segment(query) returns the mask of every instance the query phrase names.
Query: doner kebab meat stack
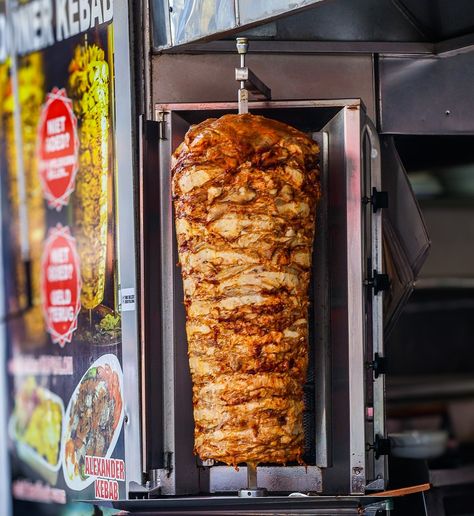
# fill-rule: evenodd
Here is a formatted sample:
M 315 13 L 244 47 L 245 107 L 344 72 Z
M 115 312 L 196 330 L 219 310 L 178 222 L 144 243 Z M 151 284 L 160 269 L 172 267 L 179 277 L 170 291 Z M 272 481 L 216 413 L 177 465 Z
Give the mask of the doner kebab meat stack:
M 227 115 L 192 126 L 173 155 L 172 182 L 179 255 L 182 272 L 190 370 L 192 375 L 195 430 L 195 451 L 203 460 L 212 459 L 233 465 L 301 461 L 304 443 L 303 420 L 303 392 L 308 360 L 308 292 L 317 200 L 320 196 L 318 173 L 319 148 L 317 143 L 303 133 L 285 124 L 259 116 L 245 115 Z

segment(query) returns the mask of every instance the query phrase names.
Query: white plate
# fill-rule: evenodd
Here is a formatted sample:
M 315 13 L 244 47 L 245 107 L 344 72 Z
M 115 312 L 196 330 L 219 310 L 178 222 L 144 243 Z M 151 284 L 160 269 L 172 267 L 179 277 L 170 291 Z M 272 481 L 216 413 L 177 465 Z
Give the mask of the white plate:
M 391 445 L 391 455 L 402 458 L 427 459 L 436 458 L 444 453 L 447 445 L 448 435 L 447 431 L 408 431 L 406 432 L 389 434 Z
M 95 477 L 91 476 L 83 480 L 79 475 L 74 475 L 74 465 L 67 460 L 65 449 L 66 444 L 69 438 L 69 426 L 70 414 L 73 404 L 77 397 L 80 386 L 85 377 L 90 370 L 95 367 L 109 365 L 113 371 L 118 374 L 119 380 L 120 393 L 122 397 L 122 408 L 119 420 L 106 454 L 104 458 L 110 458 L 113 452 L 120 434 L 123 422 L 124 412 L 123 387 L 123 378 L 121 366 L 117 357 L 111 354 L 106 354 L 97 359 L 87 370 L 77 385 L 72 395 L 65 413 L 63 428 L 62 449 L 62 457 L 63 473 L 66 484 L 71 489 L 78 491 L 83 490 L 94 482 Z
M 33 469 L 52 485 L 56 484 L 58 474 L 62 461 L 62 453 L 63 447 L 61 441 L 58 445 L 59 449 L 57 463 L 53 465 L 48 462 L 44 457 L 33 448 L 25 442 L 21 441 L 21 437 L 16 434 L 16 417 L 14 411 L 10 418 L 8 428 L 10 439 L 14 441 L 18 457 Z M 63 435 L 65 417 L 63 400 L 54 393 L 43 387 L 36 387 L 42 390 L 44 397 L 51 400 L 60 406 L 61 412 L 61 431 L 60 436 Z

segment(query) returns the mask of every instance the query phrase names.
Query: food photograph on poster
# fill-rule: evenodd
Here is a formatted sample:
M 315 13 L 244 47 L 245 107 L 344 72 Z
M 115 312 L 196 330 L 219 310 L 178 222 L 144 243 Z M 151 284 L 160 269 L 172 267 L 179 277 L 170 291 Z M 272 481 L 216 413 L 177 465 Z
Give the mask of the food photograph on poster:
M 124 412 L 121 343 L 121 324 L 118 289 L 114 135 L 115 114 L 113 29 L 111 11 L 102 13 L 86 31 L 81 19 L 80 30 L 66 24 L 58 8 L 55 12 L 54 43 L 32 50 L 25 39 L 17 48 L 18 55 L 0 64 L 0 136 L 3 160 L 2 176 L 3 258 L 6 271 L 5 293 L 10 317 L 7 323 L 7 347 L 8 385 L 10 390 L 8 436 L 10 442 L 13 492 L 17 499 L 27 501 L 72 501 L 76 499 L 118 499 L 124 492 L 123 422 Z M 114 463 L 113 471 L 92 467 L 100 458 Z M 19 11 L 23 17 L 22 6 L 36 9 L 37 2 L 20 2 Z M 16 69 L 17 82 L 12 84 L 12 66 Z

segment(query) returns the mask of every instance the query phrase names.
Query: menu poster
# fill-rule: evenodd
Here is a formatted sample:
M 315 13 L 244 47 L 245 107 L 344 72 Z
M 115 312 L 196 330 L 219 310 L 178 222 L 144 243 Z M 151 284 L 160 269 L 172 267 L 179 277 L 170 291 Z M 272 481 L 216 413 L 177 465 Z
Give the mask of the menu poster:
M 64 504 L 76 499 L 114 500 L 126 497 L 123 429 L 124 413 L 121 343 L 121 319 L 119 309 L 116 247 L 114 126 L 115 122 L 112 1 L 83 2 L 80 13 L 70 16 L 64 9 L 71 3 L 45 1 L 19 1 L 8 20 L 0 11 L 0 27 L 16 37 L 0 37 L 0 137 L 3 245 L 6 282 L 4 286 L 8 310 L 7 334 L 8 350 L 9 417 L 8 428 L 12 473 L 12 494 L 15 500 Z M 29 260 L 32 281 L 28 281 L 24 260 Z M 8 55 L 17 55 L 15 73 Z M 22 204 L 22 190 L 26 201 Z

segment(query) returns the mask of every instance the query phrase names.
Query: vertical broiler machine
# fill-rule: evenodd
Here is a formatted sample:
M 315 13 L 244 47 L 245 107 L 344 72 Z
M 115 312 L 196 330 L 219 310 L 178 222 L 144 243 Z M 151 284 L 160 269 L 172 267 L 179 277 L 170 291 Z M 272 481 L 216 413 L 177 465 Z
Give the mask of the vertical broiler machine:
M 246 497 L 297 492 L 334 495 L 357 495 L 383 490 L 387 481 L 386 455 L 389 449 L 384 426 L 384 367 L 382 296 L 390 281 L 382 269 L 382 211 L 387 205 L 387 194 L 381 190 L 380 149 L 376 131 L 360 99 L 271 101 L 271 89 L 245 66 L 246 40 L 239 37 L 237 45 L 241 61 L 236 71 L 238 102 L 181 103 L 155 105 L 155 122 L 141 120 L 140 214 L 141 265 L 142 391 L 142 449 L 143 470 L 147 472 L 147 495 L 186 495 L 231 493 Z M 246 111 L 293 126 L 317 141 L 320 147 L 320 176 L 322 196 L 317 208 L 315 237 L 309 295 L 309 362 L 304 393 L 304 454 L 300 462 L 281 465 L 266 463 L 230 466 L 211 460 L 202 461 L 193 453 L 194 435 L 192 390 L 185 325 L 186 318 L 175 228 L 171 186 L 171 157 L 190 127 L 207 119 Z M 248 100 L 249 91 L 261 100 Z M 140 488 L 130 496 L 143 496 Z

